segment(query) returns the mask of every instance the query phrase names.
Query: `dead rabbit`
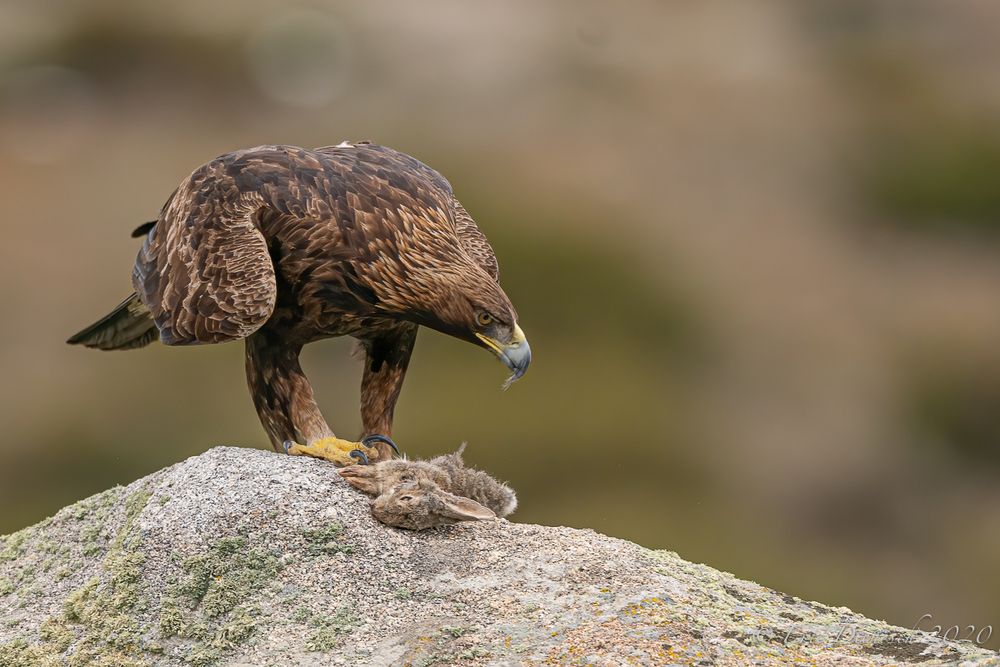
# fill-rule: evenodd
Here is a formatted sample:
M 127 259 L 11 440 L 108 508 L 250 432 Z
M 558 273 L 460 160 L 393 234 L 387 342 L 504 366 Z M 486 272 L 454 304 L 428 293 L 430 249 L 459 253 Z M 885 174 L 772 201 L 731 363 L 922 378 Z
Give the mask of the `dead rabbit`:
M 465 448 L 464 442 L 455 453 L 437 457 L 428 461 L 388 460 L 368 465 L 351 465 L 338 471 L 351 486 L 376 497 L 372 503 L 372 512 L 376 519 L 388 525 L 415 530 L 464 521 L 489 519 L 507 516 L 516 509 L 517 501 L 514 491 L 485 472 L 465 467 L 461 455 Z

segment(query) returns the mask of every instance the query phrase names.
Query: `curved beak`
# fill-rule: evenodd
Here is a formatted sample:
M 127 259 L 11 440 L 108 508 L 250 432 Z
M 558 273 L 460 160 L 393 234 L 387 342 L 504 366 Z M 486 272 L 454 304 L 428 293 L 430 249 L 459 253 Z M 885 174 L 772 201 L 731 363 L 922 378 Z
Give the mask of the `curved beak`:
M 497 356 L 513 373 L 504 383 L 503 388 L 505 389 L 524 375 L 531 361 L 531 350 L 527 340 L 521 328 L 515 324 L 509 343 L 502 343 L 480 333 L 475 334 L 486 346 L 494 352 Z

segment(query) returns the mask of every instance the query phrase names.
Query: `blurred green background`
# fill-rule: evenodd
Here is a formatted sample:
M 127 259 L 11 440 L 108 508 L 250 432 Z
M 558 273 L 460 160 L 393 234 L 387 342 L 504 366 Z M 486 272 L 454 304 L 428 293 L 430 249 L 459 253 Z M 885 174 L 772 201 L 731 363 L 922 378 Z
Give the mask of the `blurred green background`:
M 103 353 L 65 346 L 64 340 L 127 296 L 137 242 L 128 236 L 194 167 L 223 152 L 267 142 L 314 146 L 367 138 L 411 153 L 444 173 L 497 250 L 503 279 L 536 355 L 526 379 L 501 393 L 504 369 L 480 349 L 424 330 L 397 411 L 396 438 L 412 456 L 430 456 L 469 440 L 469 460 L 512 482 L 522 501 L 515 520 L 586 527 L 678 553 L 791 593 L 911 626 L 926 612 L 942 625 L 1000 625 L 1000 41 L 1000 4 L 970 1 L 635 2 L 470 3 L 172 2 L 9 0 L 0 4 L 0 426 L 0 532 L 14 531 L 80 498 L 222 444 L 268 447 L 246 392 L 241 345 Z M 304 362 L 329 422 L 342 435 L 357 434 L 360 367 L 345 339 L 308 347 Z

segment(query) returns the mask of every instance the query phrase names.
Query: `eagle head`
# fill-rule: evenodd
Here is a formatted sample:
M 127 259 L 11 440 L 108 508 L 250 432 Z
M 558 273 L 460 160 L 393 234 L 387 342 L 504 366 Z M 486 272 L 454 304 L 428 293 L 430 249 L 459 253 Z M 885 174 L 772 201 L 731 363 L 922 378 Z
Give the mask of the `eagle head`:
M 523 331 L 518 324 L 516 312 L 509 298 L 494 279 L 477 266 L 471 264 L 438 269 L 425 277 L 425 283 L 429 289 L 423 290 L 424 301 L 418 323 L 488 349 L 511 370 L 512 374 L 503 385 L 505 389 L 525 374 L 531 361 L 531 349 Z

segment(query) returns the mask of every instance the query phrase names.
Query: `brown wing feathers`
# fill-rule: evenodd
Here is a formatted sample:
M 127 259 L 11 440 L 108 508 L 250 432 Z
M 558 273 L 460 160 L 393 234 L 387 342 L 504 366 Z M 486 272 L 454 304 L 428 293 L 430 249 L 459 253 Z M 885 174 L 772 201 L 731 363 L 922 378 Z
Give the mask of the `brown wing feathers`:
M 420 263 L 450 267 L 464 255 L 496 281 L 499 269 L 492 248 L 440 174 L 411 157 L 380 146 L 346 143 L 313 151 L 289 146 L 264 146 L 224 155 L 196 170 L 170 197 L 156 220 L 139 225 L 132 236 L 146 236 L 132 275 L 137 297 L 74 338 L 103 335 L 96 345 L 114 345 L 110 324 L 134 337 L 124 343 L 142 345 L 152 339 L 152 321 L 166 344 L 210 343 L 244 338 L 268 321 L 278 300 L 278 280 L 308 285 L 296 307 L 317 309 L 316 314 L 332 310 L 361 316 L 380 307 L 401 309 L 418 286 L 408 283 L 408 271 Z M 282 264 L 277 276 L 272 256 Z M 144 303 L 149 312 L 133 312 Z
M 264 202 L 259 194 L 239 192 L 231 178 L 227 177 L 220 163 L 215 161 L 198 170 L 178 189 L 140 250 L 133 274 L 133 285 L 149 308 L 165 344 L 212 343 L 243 338 L 261 326 L 271 314 L 276 296 L 274 271 L 264 238 L 252 219 Z

